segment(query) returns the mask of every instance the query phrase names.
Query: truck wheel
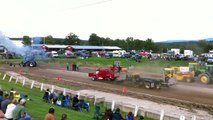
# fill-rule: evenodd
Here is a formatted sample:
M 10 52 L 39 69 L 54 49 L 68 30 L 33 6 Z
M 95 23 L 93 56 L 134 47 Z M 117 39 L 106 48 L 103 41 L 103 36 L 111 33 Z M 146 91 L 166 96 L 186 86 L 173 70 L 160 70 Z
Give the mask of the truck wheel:
M 92 77 L 91 80 L 94 81 L 98 79 L 96 77 Z
M 157 90 L 161 89 L 161 84 L 159 83 L 157 83 L 156 86 L 155 86 Z
M 29 67 L 33 67 L 34 65 L 35 64 L 31 62 L 29 65 Z
M 108 77 L 104 78 L 108 81 L 110 81 L 112 80 Z
M 203 73 L 204 74 L 200 74 L 199 77 L 200 82 L 204 83 L 205 84 L 211 83 L 210 82 L 210 78 L 207 74 Z
M 151 83 L 147 82 L 145 84 L 145 88 L 150 89 L 151 87 Z
M 186 78 L 185 81 L 189 83 L 191 83 L 192 82 L 192 78 Z

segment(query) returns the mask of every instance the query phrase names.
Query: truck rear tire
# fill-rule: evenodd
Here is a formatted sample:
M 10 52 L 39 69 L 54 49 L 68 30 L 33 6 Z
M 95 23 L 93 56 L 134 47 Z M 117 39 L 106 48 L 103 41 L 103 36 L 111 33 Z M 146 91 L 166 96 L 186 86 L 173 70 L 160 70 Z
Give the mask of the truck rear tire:
M 151 83 L 147 82 L 145 84 L 145 88 L 150 89 L 151 87 Z
M 98 79 L 96 77 L 92 77 L 91 80 L 94 81 Z
M 31 62 L 29 65 L 29 67 L 34 67 L 34 63 Z
M 156 86 L 155 86 L 157 90 L 161 89 L 161 84 L 159 83 L 157 83 Z
M 199 78 L 200 82 L 204 83 L 205 84 L 209 84 L 210 82 L 210 78 L 208 74 L 202 73 L 204 74 L 200 74 L 198 78 Z

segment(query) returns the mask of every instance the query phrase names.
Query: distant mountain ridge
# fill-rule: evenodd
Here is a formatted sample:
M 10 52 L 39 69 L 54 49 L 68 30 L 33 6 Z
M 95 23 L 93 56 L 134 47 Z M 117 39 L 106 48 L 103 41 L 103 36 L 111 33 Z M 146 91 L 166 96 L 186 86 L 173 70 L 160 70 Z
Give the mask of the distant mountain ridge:
M 161 41 L 158 43 L 178 43 L 191 42 L 197 42 L 201 40 L 205 40 L 211 42 L 213 42 L 213 38 L 204 38 L 206 39 L 194 40 L 171 40 Z

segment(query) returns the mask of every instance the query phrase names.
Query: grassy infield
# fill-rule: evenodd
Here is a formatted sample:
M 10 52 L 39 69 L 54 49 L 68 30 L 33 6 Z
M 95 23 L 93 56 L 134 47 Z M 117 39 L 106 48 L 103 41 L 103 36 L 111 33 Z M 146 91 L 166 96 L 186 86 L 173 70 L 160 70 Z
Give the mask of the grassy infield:
M 42 92 L 38 89 L 34 88 L 35 89 L 30 89 L 30 86 L 25 86 L 23 87 L 20 83 L 16 84 L 15 85 L 14 80 L 10 83 L 8 81 L 9 77 L 8 77 L 4 80 L 2 80 L 3 75 L 1 75 L 0 78 L 0 86 L 3 90 L 8 91 L 12 88 L 23 93 L 28 95 L 32 100 L 33 101 L 28 101 L 26 105 L 27 110 L 34 119 L 35 120 L 42 120 L 50 107 L 52 107 L 52 105 L 48 103 L 43 103 L 42 98 L 44 92 Z M 118 60 L 122 62 L 122 66 L 128 67 L 129 65 L 140 66 L 150 66 L 152 67 L 157 66 L 164 67 L 168 65 L 174 66 L 187 65 L 188 63 L 183 61 L 179 62 L 175 61 L 164 61 L 160 60 L 152 62 L 143 59 L 140 63 L 136 63 L 136 62 L 125 59 L 114 58 L 112 59 L 94 58 L 89 58 L 88 60 L 70 59 L 58 59 L 55 61 L 60 63 L 73 62 L 78 62 L 82 65 L 94 66 L 104 66 L 111 65 L 114 61 Z M 55 114 L 56 120 L 59 120 L 63 112 L 64 113 L 68 114 L 68 119 L 71 120 L 92 120 L 94 113 L 94 105 L 90 104 L 90 112 L 78 112 L 65 108 L 54 106 L 55 110 Z M 104 107 L 103 103 L 99 103 L 102 107 L 102 111 L 104 111 Z M 0 61 L 2 63 L 4 63 L 4 61 Z M 147 120 L 152 120 L 148 118 L 147 118 Z M 18 61 L 20 60 L 16 60 L 14 61 Z M 123 115 L 125 114 L 124 112 Z

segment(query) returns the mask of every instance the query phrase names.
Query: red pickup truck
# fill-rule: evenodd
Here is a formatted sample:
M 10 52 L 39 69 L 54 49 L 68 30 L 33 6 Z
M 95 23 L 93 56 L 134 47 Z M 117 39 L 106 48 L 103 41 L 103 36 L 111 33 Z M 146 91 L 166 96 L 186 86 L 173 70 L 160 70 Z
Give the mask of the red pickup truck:
M 119 73 L 114 72 L 113 70 L 108 68 L 104 68 L 104 69 L 97 70 L 96 72 L 92 73 L 88 73 L 88 76 L 91 77 L 91 78 L 93 81 L 99 79 L 114 80 L 118 77 L 119 77 Z

